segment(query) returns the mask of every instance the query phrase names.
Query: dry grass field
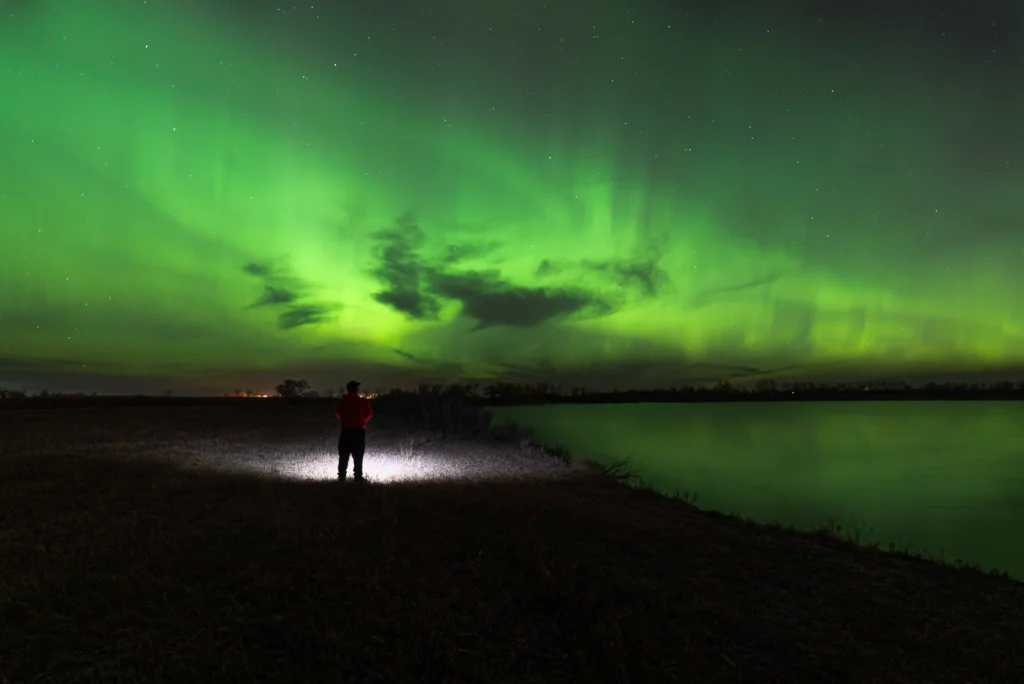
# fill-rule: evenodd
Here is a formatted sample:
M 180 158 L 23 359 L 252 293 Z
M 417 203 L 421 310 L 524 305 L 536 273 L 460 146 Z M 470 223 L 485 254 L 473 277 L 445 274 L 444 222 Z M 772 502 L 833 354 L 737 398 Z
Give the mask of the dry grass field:
M 687 503 L 623 485 L 592 467 L 568 466 L 523 444 L 411 432 L 385 414 L 372 425 L 365 486 L 333 482 L 335 426 L 329 406 L 252 401 L 229 405 L 47 408 L 0 411 L 0 682 L 631 682 L 814 682 L 991 683 L 1024 681 L 1024 583 L 863 547 L 823 534 L 797 532 L 698 510 Z

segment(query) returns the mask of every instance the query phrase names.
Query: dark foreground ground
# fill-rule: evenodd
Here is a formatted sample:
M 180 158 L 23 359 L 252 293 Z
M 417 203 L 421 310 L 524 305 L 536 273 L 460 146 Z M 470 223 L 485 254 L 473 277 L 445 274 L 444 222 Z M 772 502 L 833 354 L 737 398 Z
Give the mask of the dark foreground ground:
M 604 475 L 577 472 L 564 478 L 372 484 L 365 487 L 209 470 L 200 461 L 205 449 L 235 450 L 247 440 L 288 442 L 289 432 L 320 424 L 322 416 L 213 413 L 205 417 L 163 411 L 150 414 L 76 411 L 0 411 L 0 681 L 127 682 L 293 681 L 298 682 L 972 682 L 1024 682 L 1024 583 L 855 546 L 829 537 L 753 525 L 617 484 Z M 188 468 L 156 462 L 177 439 L 197 455 Z

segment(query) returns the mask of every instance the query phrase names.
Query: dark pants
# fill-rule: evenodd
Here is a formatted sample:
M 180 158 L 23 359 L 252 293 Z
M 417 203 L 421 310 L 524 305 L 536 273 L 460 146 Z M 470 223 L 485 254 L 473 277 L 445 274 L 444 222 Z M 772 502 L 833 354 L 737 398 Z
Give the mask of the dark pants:
M 339 464 L 338 469 L 340 478 L 344 478 L 347 474 L 349 455 L 353 457 L 353 474 L 355 479 L 363 479 L 362 471 L 366 433 L 365 429 L 357 428 L 342 428 L 338 443 L 339 457 Z

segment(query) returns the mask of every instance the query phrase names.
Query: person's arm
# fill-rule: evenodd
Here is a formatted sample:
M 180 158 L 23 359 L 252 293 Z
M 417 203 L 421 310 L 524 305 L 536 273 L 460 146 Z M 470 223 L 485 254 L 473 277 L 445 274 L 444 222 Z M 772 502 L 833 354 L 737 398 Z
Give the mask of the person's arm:
M 342 418 L 342 401 L 343 400 L 339 399 L 336 405 L 336 415 L 339 420 Z
M 364 399 L 364 411 L 365 421 L 369 421 L 373 417 L 373 413 L 372 406 L 369 399 Z

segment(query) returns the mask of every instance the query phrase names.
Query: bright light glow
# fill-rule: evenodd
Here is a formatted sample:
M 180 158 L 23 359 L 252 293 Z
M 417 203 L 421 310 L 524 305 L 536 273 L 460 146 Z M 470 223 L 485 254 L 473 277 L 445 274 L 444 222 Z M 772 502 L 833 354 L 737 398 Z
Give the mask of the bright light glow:
M 375 450 L 364 455 L 363 472 L 364 476 L 368 481 L 378 483 L 417 481 L 433 481 L 463 477 L 462 469 L 442 458 L 430 455 L 415 455 L 406 457 L 389 451 Z M 338 475 L 338 454 L 324 450 L 320 452 L 282 461 L 275 462 L 271 468 L 272 472 L 290 479 L 313 480 L 335 480 Z M 353 477 L 351 460 L 348 467 L 348 478 Z

